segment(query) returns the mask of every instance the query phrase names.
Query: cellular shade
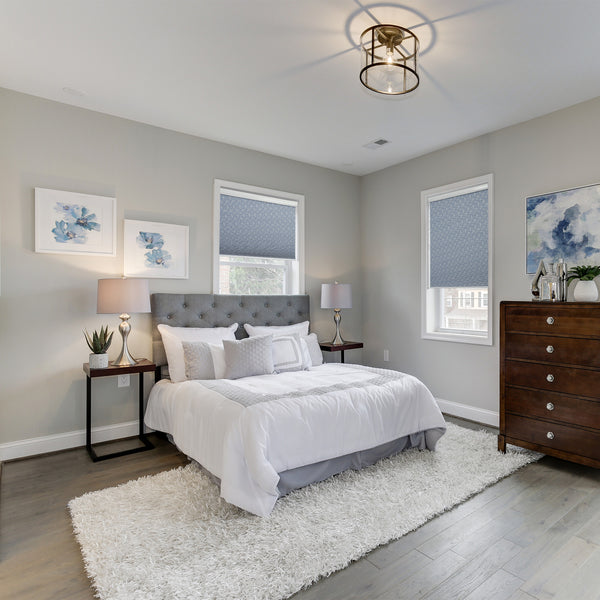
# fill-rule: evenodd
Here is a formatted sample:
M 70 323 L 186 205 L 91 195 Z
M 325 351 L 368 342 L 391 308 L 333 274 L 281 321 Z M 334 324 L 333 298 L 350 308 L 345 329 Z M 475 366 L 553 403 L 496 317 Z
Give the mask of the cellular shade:
M 148 280 L 142 279 L 137 279 L 116 278 L 112 279 L 102 279 L 98 280 L 97 300 L 97 314 L 145 313 L 150 312 L 150 306 Z
M 484 189 L 462 195 L 431 201 L 429 207 L 430 287 L 488 287 L 488 190 Z
M 296 259 L 296 206 L 287 204 L 257 200 L 222 194 L 220 198 L 220 255 L 245 256 L 286 259 Z
M 326 309 L 339 309 L 352 308 L 351 284 L 345 284 L 335 283 L 333 284 L 322 284 L 321 291 L 321 308 Z

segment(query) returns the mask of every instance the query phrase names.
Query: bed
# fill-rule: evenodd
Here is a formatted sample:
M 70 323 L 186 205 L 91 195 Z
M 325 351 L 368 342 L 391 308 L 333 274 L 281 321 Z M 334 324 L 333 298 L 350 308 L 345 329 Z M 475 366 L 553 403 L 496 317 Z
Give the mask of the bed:
M 261 517 L 270 514 L 278 498 L 296 489 L 351 468 L 359 469 L 408 448 L 433 450 L 445 430 L 445 422 L 430 391 L 415 377 L 395 371 L 348 364 L 324 363 L 315 352 L 316 335 L 308 335 L 309 296 L 235 296 L 200 294 L 155 294 L 151 295 L 153 359 L 161 371 L 161 379 L 152 387 L 145 415 L 145 425 L 168 434 L 180 450 L 212 474 L 221 485 L 221 496 L 228 502 Z M 267 352 L 274 356 L 276 373 L 268 372 L 273 364 L 253 374 L 255 355 L 265 357 Z M 211 340 L 213 335 L 224 335 L 222 343 L 187 341 L 195 335 Z M 172 353 L 185 351 L 185 375 L 181 370 L 181 358 Z M 282 355 L 276 348 L 296 349 L 296 353 Z M 169 336 L 174 332 L 181 338 L 177 347 Z

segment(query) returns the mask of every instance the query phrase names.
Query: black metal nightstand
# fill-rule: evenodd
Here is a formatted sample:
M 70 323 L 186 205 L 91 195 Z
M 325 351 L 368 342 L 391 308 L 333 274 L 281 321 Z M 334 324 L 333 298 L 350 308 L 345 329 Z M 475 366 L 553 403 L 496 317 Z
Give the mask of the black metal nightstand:
M 360 342 L 347 341 L 342 344 L 334 344 L 330 342 L 320 342 L 319 345 L 322 350 L 330 352 L 341 352 L 341 362 L 344 363 L 344 354 L 345 350 L 358 349 L 363 348 L 364 343 Z
M 92 460 L 95 462 L 108 459 L 153 449 L 154 445 L 148 439 L 144 433 L 143 416 L 144 418 L 144 405 L 143 376 L 145 372 L 156 371 L 156 365 L 152 362 L 146 359 L 140 359 L 136 364 L 129 366 L 109 366 L 105 368 L 95 369 L 91 369 L 88 362 L 83 364 L 83 370 L 87 376 L 86 387 L 86 448 Z M 130 449 L 101 455 L 97 455 L 92 445 L 91 438 L 91 383 L 93 378 L 110 376 L 114 376 L 139 373 L 139 429 L 138 438 L 144 445 Z

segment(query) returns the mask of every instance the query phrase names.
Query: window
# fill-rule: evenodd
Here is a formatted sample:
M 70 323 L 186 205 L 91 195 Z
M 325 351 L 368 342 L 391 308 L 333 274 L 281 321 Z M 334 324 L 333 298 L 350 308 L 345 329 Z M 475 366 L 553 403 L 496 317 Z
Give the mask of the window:
M 493 179 L 492 174 L 424 191 L 421 195 L 422 219 L 422 338 L 491 345 L 492 341 L 491 287 L 492 279 L 492 189 Z
M 293 294 L 304 293 L 303 232 L 303 196 L 219 180 L 215 180 L 214 221 L 214 251 L 213 284 L 214 293 L 225 294 Z

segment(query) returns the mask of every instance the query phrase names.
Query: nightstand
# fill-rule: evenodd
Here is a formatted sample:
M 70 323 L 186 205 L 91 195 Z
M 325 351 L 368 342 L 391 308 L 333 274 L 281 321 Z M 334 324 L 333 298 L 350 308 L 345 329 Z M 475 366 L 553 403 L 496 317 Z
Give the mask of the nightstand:
M 341 362 L 344 363 L 344 354 L 345 350 L 358 349 L 363 348 L 363 342 L 358 342 L 347 341 L 342 344 L 334 344 L 330 342 L 320 342 L 319 345 L 322 350 L 330 352 L 341 352 Z
M 83 364 L 83 370 L 87 376 L 86 387 L 86 448 L 91 458 L 94 462 L 140 452 L 154 448 L 154 446 L 146 436 L 143 427 L 144 407 L 143 376 L 145 372 L 156 371 L 156 365 L 152 362 L 146 359 L 140 359 L 136 364 L 129 366 L 117 366 L 109 365 L 108 367 L 99 369 L 91 369 L 88 362 Z M 139 405 L 139 427 L 138 438 L 144 445 L 130 449 L 101 455 L 97 455 L 91 443 L 91 405 L 92 395 L 91 391 L 93 378 L 101 377 L 125 375 L 126 374 L 139 374 L 139 387 L 138 391 Z

